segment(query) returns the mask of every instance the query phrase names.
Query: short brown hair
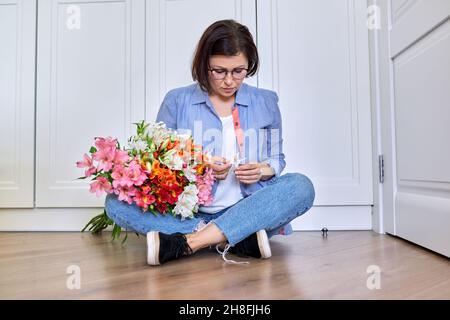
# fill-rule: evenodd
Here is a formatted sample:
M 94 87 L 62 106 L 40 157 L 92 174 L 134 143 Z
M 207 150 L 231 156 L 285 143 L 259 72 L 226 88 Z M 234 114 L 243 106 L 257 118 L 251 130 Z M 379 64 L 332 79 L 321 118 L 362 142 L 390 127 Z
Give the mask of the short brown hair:
M 221 20 L 215 22 L 206 29 L 201 37 L 197 46 L 192 64 L 192 76 L 194 81 L 198 81 L 201 88 L 205 91 L 210 92 L 210 87 L 208 79 L 209 61 L 210 56 L 215 55 L 222 55 L 231 56 L 236 55 L 241 51 L 247 58 L 249 63 L 248 68 L 247 77 L 253 76 L 257 72 L 259 65 L 259 58 L 257 49 L 252 36 L 247 27 L 233 20 Z

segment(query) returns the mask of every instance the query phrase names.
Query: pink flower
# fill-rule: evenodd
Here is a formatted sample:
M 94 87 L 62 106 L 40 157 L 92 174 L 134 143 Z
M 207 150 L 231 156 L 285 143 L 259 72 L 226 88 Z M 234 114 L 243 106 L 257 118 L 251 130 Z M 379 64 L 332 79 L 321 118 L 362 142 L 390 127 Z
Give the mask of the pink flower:
M 80 168 L 87 168 L 85 171 L 85 176 L 88 177 L 95 173 L 96 173 L 96 169 L 93 165 L 93 161 L 91 157 L 90 157 L 86 154 L 84 154 L 83 159 L 84 160 L 76 162 L 77 167 Z
M 137 161 L 134 160 L 130 162 L 128 167 L 121 165 L 115 165 L 112 174 L 112 178 L 114 179 L 113 184 L 114 188 L 121 187 L 141 186 L 147 179 L 147 176 Z
M 112 193 L 112 187 L 110 183 L 107 178 L 103 177 L 98 177 L 97 179 L 93 181 L 90 185 L 90 192 L 95 193 L 98 198 L 102 193 L 104 191 L 107 193 Z
M 198 194 L 199 204 L 208 205 L 209 205 L 212 203 L 213 199 L 211 192 L 211 188 L 209 186 L 205 185 L 201 185 L 199 188 Z
M 196 179 L 196 183 L 198 190 L 198 203 L 204 205 L 209 205 L 211 204 L 213 200 L 212 191 L 212 187 L 214 183 L 214 177 L 211 168 L 207 168 L 203 176 L 197 176 Z
M 93 162 L 91 158 L 85 153 L 83 157 L 83 160 L 75 162 L 78 168 L 91 167 L 93 164 Z
M 147 176 L 143 170 L 142 170 L 140 165 L 137 161 L 133 160 L 129 165 L 128 170 L 129 168 L 128 175 L 129 179 L 133 182 L 133 184 L 137 186 L 141 185 L 147 180 Z
M 126 187 L 130 187 L 133 185 L 133 181 L 129 178 L 128 168 L 122 165 L 115 165 L 113 171 L 111 175 L 113 179 L 113 187 L 115 188 Z
M 94 174 L 97 173 L 97 169 L 95 167 L 92 167 L 88 168 L 85 172 L 85 176 L 88 177 L 89 177 Z
M 98 170 L 102 170 L 107 171 L 111 170 L 111 169 L 113 165 L 113 161 L 115 157 L 115 149 L 110 148 L 106 148 L 104 149 L 100 149 L 92 155 L 94 160 L 99 161 Z
M 125 163 L 129 160 L 129 156 L 127 151 L 119 150 L 117 149 L 115 152 L 114 159 L 113 161 L 115 165 L 120 165 Z
M 215 179 L 213 174 L 213 170 L 211 168 L 207 168 L 203 176 L 203 181 L 205 184 L 209 186 L 213 186 Z
M 114 193 L 118 195 L 118 200 L 122 201 L 126 201 L 128 204 L 132 204 L 133 202 L 133 198 L 136 194 L 137 190 L 133 187 L 128 187 L 124 186 L 126 187 L 121 187 L 115 190 L 114 189 Z
M 104 138 L 98 136 L 95 140 L 95 145 L 97 148 L 97 150 L 92 156 L 94 160 L 99 161 L 98 170 L 102 170 L 107 171 L 111 170 L 116 159 L 116 154 L 117 140 L 110 137 Z M 124 156 L 121 151 L 117 156 L 117 160 L 121 163 L 124 158 Z
M 117 141 L 117 139 L 114 139 L 110 137 L 104 138 L 100 137 L 96 137 L 98 138 L 95 138 L 95 146 L 98 147 L 96 148 L 101 150 L 108 149 L 116 149 Z

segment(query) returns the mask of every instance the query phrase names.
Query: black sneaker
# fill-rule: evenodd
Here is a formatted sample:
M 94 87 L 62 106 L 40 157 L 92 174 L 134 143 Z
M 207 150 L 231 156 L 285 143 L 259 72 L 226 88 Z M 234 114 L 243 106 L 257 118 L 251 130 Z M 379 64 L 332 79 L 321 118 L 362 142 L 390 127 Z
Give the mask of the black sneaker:
M 156 231 L 151 231 L 147 233 L 147 261 L 149 265 L 159 265 L 171 260 L 177 259 L 184 255 L 191 255 L 193 252 L 187 242 L 186 236 L 182 233 L 166 234 Z
M 235 245 L 234 247 L 229 247 L 229 252 L 233 253 L 239 256 L 246 257 L 253 257 L 257 258 L 266 259 L 271 257 L 271 250 L 268 237 L 266 231 L 263 229 L 249 236 Z

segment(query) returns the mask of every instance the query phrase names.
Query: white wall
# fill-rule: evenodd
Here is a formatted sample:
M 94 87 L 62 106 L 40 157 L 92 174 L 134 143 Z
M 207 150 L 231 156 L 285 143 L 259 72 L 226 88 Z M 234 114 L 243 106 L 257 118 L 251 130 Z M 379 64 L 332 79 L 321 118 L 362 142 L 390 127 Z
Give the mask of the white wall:
M 20 146 L 28 150 L 30 160 L 25 166 L 1 171 L 0 181 L 9 181 L 12 172 L 19 176 L 28 171 L 24 186 L 28 186 L 28 197 L 19 203 L 0 202 L 0 230 L 79 230 L 91 215 L 100 211 L 104 201 L 87 192 L 87 182 L 73 180 L 82 173 L 74 165 L 89 148 L 94 136 L 112 135 L 124 141 L 133 128 L 132 123 L 145 117 L 153 122 L 163 96 L 169 89 L 190 83 L 190 64 L 195 46 L 203 30 L 216 19 L 232 18 L 248 26 L 256 39 L 261 59 L 261 68 L 258 75 L 247 83 L 278 91 L 283 119 L 285 150 L 288 165 L 285 172 L 302 172 L 311 178 L 316 188 L 315 207 L 294 222 L 295 228 L 304 230 L 331 229 L 371 229 L 372 161 L 368 39 L 365 3 L 357 0 L 290 1 L 286 0 L 243 0 L 230 2 L 226 0 L 172 0 L 82 1 L 75 3 L 78 9 L 71 11 L 73 1 L 41 0 L 37 11 L 33 8 L 23 9 L 21 0 L 13 13 L 10 7 L 0 5 L 0 15 L 8 16 L 7 23 L 13 27 L 22 11 L 31 16 L 38 14 L 36 111 L 32 100 L 25 112 L 29 121 L 36 124 L 36 132 L 27 128 L 29 142 L 19 142 Z M 0 38 L 10 42 L 8 54 L 0 63 L 4 65 L 19 54 L 11 46 L 19 38 L 0 31 Z M 9 94 L 1 99 L 9 110 L 16 110 Z M 30 25 L 26 38 L 30 47 L 35 36 Z M 12 70 L 1 83 L 7 83 L 20 72 Z M 80 28 L 72 27 L 79 9 Z M 1 167 L 14 160 L 2 156 Z M 34 86 L 27 90 L 28 96 L 34 97 Z M 35 142 L 37 150 L 28 147 Z M 27 75 L 26 79 L 33 81 L 34 77 Z M 31 209 L 16 209 L 26 205 Z M 13 148 L 1 141 L 6 148 Z

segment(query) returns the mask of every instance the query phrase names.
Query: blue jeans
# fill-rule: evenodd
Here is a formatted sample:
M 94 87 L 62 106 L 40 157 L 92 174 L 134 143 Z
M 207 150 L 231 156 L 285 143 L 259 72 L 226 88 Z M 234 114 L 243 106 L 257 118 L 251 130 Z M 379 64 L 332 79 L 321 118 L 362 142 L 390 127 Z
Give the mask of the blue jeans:
M 310 179 L 301 173 L 288 173 L 277 177 L 272 178 L 268 184 L 235 204 L 214 214 L 197 213 L 194 218 L 182 220 L 169 214 L 156 216 L 149 212 L 142 212 L 142 209 L 134 204 L 130 205 L 117 199 L 117 195 L 109 194 L 106 199 L 105 208 L 108 216 L 124 229 L 144 234 L 150 231 L 158 231 L 168 234 L 179 232 L 184 234 L 193 233 L 202 222 L 206 223 L 212 221 L 223 233 L 230 245 L 234 245 L 259 230 L 265 229 L 270 237 L 278 233 L 278 230 L 297 217 L 305 213 L 312 207 L 315 196 L 314 188 Z

